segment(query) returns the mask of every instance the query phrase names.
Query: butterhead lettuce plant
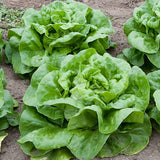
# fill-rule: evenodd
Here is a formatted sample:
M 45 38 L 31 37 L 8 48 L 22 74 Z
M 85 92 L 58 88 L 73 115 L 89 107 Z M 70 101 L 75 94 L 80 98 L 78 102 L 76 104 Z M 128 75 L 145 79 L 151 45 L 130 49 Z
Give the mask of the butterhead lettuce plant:
M 9 125 L 12 126 L 17 126 L 19 122 L 19 116 L 18 112 L 15 112 L 13 108 L 18 106 L 18 103 L 13 99 L 8 91 L 4 89 L 6 87 L 7 83 L 6 79 L 4 75 L 4 73 L 2 69 L 0 69 L 0 151 L 1 149 L 1 143 L 3 139 L 7 136 L 7 135 L 8 134 L 3 131 L 9 127 Z
M 128 42 L 132 47 L 133 48 L 128 48 L 123 50 L 123 54 L 124 58 L 132 64 L 135 65 L 139 66 L 143 66 L 149 70 L 147 71 L 149 71 L 154 68 L 155 69 L 159 69 L 160 67 L 160 38 L 160 29 L 159 31 L 160 25 L 160 9 L 159 11 L 160 5 L 160 1 L 158 0 L 146 0 L 141 6 L 134 9 L 133 16 L 132 18 L 128 19 L 124 25 L 124 32 L 127 36 Z
M 31 8 L 26 10 L 22 18 L 24 23 L 23 27 L 10 29 L 8 33 L 8 37 L 9 41 L 6 45 L 5 54 L 6 52 L 6 61 L 12 64 L 15 72 L 18 73 L 23 74 L 32 72 L 34 69 L 47 62 L 51 62 L 55 67 L 59 66 L 61 61 L 66 55 L 71 54 L 77 54 L 80 50 L 85 49 L 92 47 L 96 49 L 99 54 L 104 54 L 106 49 L 107 49 L 116 45 L 110 41 L 110 37 L 108 34 L 114 33 L 110 20 L 99 10 L 93 9 L 82 3 L 77 2 L 70 0 L 64 2 L 58 1 L 53 2 L 46 6 L 43 6 L 40 11 Z
M 46 158 L 47 159 L 51 159 L 68 160 L 75 157 L 79 159 L 89 160 L 96 156 L 101 157 L 109 157 L 114 156 L 120 153 L 130 155 L 134 154 L 142 150 L 148 144 L 151 133 L 151 126 L 149 117 L 144 113 L 149 103 L 150 89 L 149 83 L 144 72 L 139 67 L 131 67 L 125 60 L 114 58 L 107 53 L 103 55 L 99 55 L 95 49 L 82 50 L 82 51 L 75 55 L 69 55 L 65 57 L 58 68 L 47 63 L 41 65 L 31 78 L 31 83 L 25 94 L 23 99 L 24 103 L 23 112 L 21 116 L 19 129 L 20 129 L 21 136 L 18 142 L 25 153 L 31 156 L 33 160 Z

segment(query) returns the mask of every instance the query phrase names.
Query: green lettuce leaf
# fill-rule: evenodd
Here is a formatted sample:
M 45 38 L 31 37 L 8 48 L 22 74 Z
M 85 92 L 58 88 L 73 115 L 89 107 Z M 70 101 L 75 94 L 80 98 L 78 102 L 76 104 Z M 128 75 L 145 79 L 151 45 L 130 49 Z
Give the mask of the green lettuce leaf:
M 158 68 L 160 68 L 160 63 L 159 65 L 160 57 L 160 53 L 159 50 L 156 54 L 150 55 L 148 54 L 147 56 L 149 60 L 152 64 Z
M 154 99 L 156 104 L 157 109 L 160 111 L 160 98 L 159 100 L 160 94 L 160 90 L 157 89 L 153 94 Z
M 71 141 L 67 147 L 68 147 L 73 154 L 74 155 L 79 159 L 84 159 L 89 160 L 95 157 L 101 149 L 106 141 L 108 139 L 109 135 L 100 133 L 99 131 L 95 130 L 96 131 L 88 130 L 74 130 L 73 133 L 74 134 L 71 140 Z M 97 142 L 98 139 L 98 144 Z M 77 143 L 78 142 L 80 143 Z
M 134 48 L 127 48 L 123 50 L 123 54 L 128 62 L 132 64 L 132 65 L 139 66 L 140 67 L 144 65 L 144 54 L 138 50 Z
M 151 119 L 153 129 L 154 128 L 159 134 L 160 132 L 160 112 L 157 107 L 154 107 L 150 105 L 147 110 L 147 113 Z
M 128 43 L 133 47 L 141 51 L 142 52 L 144 52 L 150 54 L 155 54 L 159 49 L 159 43 L 156 43 L 156 42 L 152 37 L 140 32 L 132 31 L 128 36 Z
M 152 105 L 149 105 L 147 109 L 147 112 L 151 119 L 152 125 L 154 129 L 158 132 L 160 132 L 160 104 L 159 100 L 160 96 L 160 87 L 159 89 L 160 84 L 160 80 L 159 73 L 160 75 L 160 70 L 156 71 L 154 71 L 148 74 L 147 77 L 149 81 L 151 88 L 151 94 L 150 96 L 152 101 Z
M 124 23 L 124 32 L 127 36 L 133 31 L 135 31 L 145 33 L 146 29 L 143 25 L 141 25 L 135 21 L 134 17 L 133 17 L 129 19 Z
M 148 82 L 149 80 L 151 90 L 151 94 L 152 94 L 158 89 L 159 91 L 160 87 L 160 70 L 156 71 L 154 71 L 148 74 L 147 76 Z
M 43 156 L 39 157 L 31 157 L 31 160 L 45 160 L 43 159 L 50 160 L 70 160 L 71 158 L 75 158 L 74 157 L 67 148 L 62 148 L 60 149 L 54 150 L 50 152 Z
M 99 152 L 98 156 L 102 157 L 100 158 L 107 157 L 112 157 L 118 155 L 119 153 L 127 155 L 130 155 L 138 153 L 138 152 L 146 147 L 149 142 L 149 138 L 151 134 L 152 129 L 149 117 L 146 114 L 145 117 L 143 124 L 138 124 L 134 123 L 130 124 L 124 124 L 114 133 L 110 136 L 107 142 L 103 147 L 101 151 Z
M 19 51 L 20 39 L 21 41 L 22 34 L 24 30 L 23 28 L 19 29 L 15 28 L 14 29 L 10 29 L 8 32 L 8 36 L 9 40 L 6 44 L 5 49 L 6 62 L 11 63 L 12 63 L 14 71 L 16 72 L 14 73 L 18 73 L 25 74 L 29 72 L 32 72 L 34 68 L 33 67 L 29 67 L 27 66 L 23 63 L 22 62 L 21 57 Z

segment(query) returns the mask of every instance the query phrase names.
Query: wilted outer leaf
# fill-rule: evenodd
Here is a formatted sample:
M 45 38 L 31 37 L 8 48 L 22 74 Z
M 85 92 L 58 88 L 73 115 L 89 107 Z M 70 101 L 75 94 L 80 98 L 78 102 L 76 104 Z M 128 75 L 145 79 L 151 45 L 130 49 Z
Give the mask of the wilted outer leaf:
M 0 132 L 0 153 L 1 151 L 1 146 L 2 142 L 4 139 L 8 134 L 4 132 Z

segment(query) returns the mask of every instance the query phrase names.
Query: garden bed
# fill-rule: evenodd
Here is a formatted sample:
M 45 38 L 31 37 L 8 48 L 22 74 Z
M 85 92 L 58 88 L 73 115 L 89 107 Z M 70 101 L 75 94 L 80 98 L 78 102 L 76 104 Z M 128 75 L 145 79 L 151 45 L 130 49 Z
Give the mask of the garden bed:
M 110 17 L 112 17 L 112 25 L 116 32 L 112 37 L 112 41 L 117 43 L 118 47 L 114 49 L 111 49 L 110 52 L 113 56 L 115 56 L 122 53 L 122 49 L 128 47 L 126 37 L 123 32 L 123 24 L 126 20 L 132 16 L 133 9 L 136 7 L 141 5 L 144 1 L 142 0 L 116 0 L 118 1 L 110 0 L 76 0 L 86 4 L 95 9 L 99 9 L 101 10 Z M 2 151 L 0 154 L 0 160 L 29 160 L 30 158 L 24 154 L 21 150 L 19 146 L 16 142 L 19 138 L 20 134 L 19 135 L 18 127 L 14 128 L 11 128 L 7 130 L 8 134 L 9 134 L 3 142 L 2 145 Z M 4 71 L 8 84 L 7 89 L 11 94 L 18 102 L 20 106 L 18 110 L 21 112 L 22 104 L 22 99 L 25 92 L 29 84 L 29 80 L 23 80 L 16 74 L 14 72 L 11 65 L 4 64 L 4 62 L 0 63 L 0 67 L 4 69 Z M 151 139 L 149 145 L 141 152 L 136 155 L 130 156 L 125 156 L 121 155 L 113 158 L 104 158 L 104 160 L 148 160 L 152 159 L 155 160 L 159 160 L 160 154 L 160 135 L 156 132 L 153 131 Z M 51 0 L 2 0 L 9 8 L 18 9 L 21 7 L 25 8 L 24 9 L 32 7 L 36 9 L 40 9 L 43 4 L 47 4 L 51 2 Z

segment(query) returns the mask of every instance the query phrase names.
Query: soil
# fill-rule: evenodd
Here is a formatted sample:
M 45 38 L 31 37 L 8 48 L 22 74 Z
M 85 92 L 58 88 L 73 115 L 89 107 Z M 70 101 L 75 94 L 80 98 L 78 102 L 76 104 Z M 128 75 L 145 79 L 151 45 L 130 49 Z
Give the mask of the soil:
M 112 37 L 112 41 L 116 42 L 118 46 L 116 49 L 111 49 L 109 52 L 114 56 L 115 56 L 122 53 L 122 49 L 128 47 L 127 41 L 126 37 L 123 32 L 123 24 L 126 20 L 132 16 L 133 9 L 136 7 L 140 6 L 144 1 L 145 0 L 76 0 L 88 5 L 93 8 L 102 10 L 102 11 L 110 17 L 113 16 L 112 23 L 113 26 L 116 32 Z M 0 154 L 0 160 L 29 160 L 30 158 L 24 154 L 21 150 L 19 146 L 16 142 L 19 138 L 20 134 L 19 135 L 18 127 L 16 128 L 10 128 L 6 131 L 8 135 L 5 139 L 2 144 L 2 151 Z M 19 104 L 19 109 L 18 109 L 21 113 L 22 103 L 22 99 L 25 92 L 29 84 L 29 80 L 23 80 L 17 75 L 14 72 L 11 65 L 9 65 L 2 63 L 0 67 L 3 68 L 8 82 L 7 90 L 9 90 L 12 96 L 17 100 Z M 136 155 L 130 156 L 119 155 L 115 157 L 111 158 L 103 158 L 103 160 L 159 160 L 160 154 L 160 136 L 157 132 L 153 131 L 150 141 L 149 145 L 142 151 Z M 36 9 L 40 9 L 43 4 L 47 4 L 51 2 L 51 0 L 1 0 L 9 7 L 15 9 L 17 9 L 21 7 L 25 8 L 29 8 L 31 7 Z M 100 160 L 97 158 L 93 159 L 96 160 Z

